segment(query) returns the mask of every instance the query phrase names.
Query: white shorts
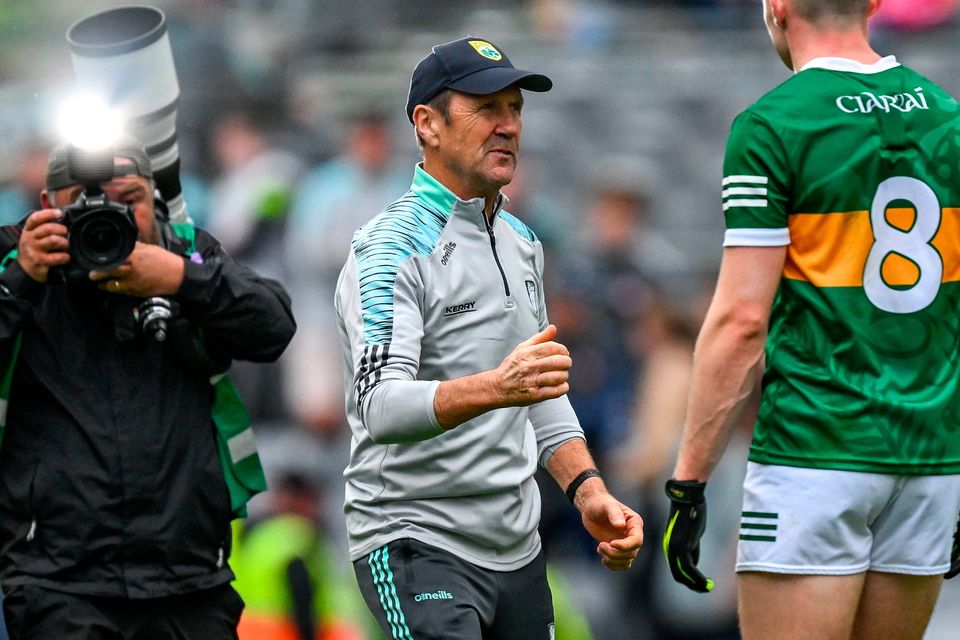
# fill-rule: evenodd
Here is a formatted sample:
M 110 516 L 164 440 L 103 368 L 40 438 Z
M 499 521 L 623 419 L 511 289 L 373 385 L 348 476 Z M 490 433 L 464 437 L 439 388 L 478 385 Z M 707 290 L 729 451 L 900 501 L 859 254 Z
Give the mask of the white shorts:
M 794 574 L 844 575 L 872 571 L 916 575 L 936 575 L 945 573 L 949 568 L 952 543 L 960 508 L 960 475 L 922 476 L 903 476 L 758 464 L 749 462 L 746 474 L 736 570 Z

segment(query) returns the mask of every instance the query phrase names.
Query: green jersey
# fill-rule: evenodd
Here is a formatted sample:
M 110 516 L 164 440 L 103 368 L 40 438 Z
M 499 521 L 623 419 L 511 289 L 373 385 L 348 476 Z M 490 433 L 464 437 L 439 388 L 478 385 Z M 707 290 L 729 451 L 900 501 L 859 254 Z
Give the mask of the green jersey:
M 870 66 L 835 58 L 818 58 L 739 115 L 732 127 L 724 164 L 723 199 L 726 222 L 725 246 L 788 246 L 785 267 L 770 318 L 761 406 L 749 458 L 759 463 L 915 475 L 960 473 L 960 108 L 957 101 L 932 82 L 902 66 L 891 55 Z

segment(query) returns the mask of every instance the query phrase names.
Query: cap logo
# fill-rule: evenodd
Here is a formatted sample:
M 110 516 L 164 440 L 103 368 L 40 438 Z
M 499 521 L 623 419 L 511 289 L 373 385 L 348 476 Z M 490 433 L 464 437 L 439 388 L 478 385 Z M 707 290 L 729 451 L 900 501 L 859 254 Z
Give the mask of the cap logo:
M 479 40 L 470 40 L 469 43 L 479 54 L 493 61 L 500 61 L 502 58 L 502 54 L 491 44 L 485 41 Z

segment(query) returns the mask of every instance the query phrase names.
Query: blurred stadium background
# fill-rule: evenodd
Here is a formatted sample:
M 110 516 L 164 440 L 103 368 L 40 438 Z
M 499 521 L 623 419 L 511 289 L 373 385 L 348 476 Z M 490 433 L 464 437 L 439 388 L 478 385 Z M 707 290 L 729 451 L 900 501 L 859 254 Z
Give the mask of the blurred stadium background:
M 555 80 L 552 93 L 527 95 L 521 162 L 509 209 L 526 220 L 543 239 L 548 255 L 548 307 L 575 359 L 571 396 L 609 482 L 645 516 L 647 541 L 641 560 L 630 574 L 610 575 L 593 558 L 593 549 L 559 491 L 545 481 L 543 533 L 561 597 L 586 626 L 558 630 L 557 638 L 615 640 L 736 638 L 732 557 L 747 430 L 735 441 L 710 489 L 711 519 L 703 560 L 720 586 L 708 597 L 692 595 L 670 581 L 658 557 L 665 504 L 661 489 L 675 452 L 692 344 L 719 261 L 723 226 L 718 193 L 725 139 L 734 115 L 788 76 L 763 31 L 760 0 L 169 0 L 148 3 L 165 11 L 182 93 L 177 120 L 187 209 L 237 256 L 289 285 L 300 327 L 296 343 L 275 367 L 237 367 L 236 378 L 249 403 L 269 475 L 305 479 L 318 529 L 331 562 L 329 591 L 350 585 L 340 504 L 349 433 L 343 422 L 339 360 L 329 299 L 353 230 L 406 188 L 418 155 L 403 109 L 411 69 L 432 45 L 470 34 L 500 44 L 517 66 L 546 73 Z M 133 3 L 83 0 L 1 0 L 0 10 L 0 223 L 15 222 L 37 203 L 46 151 L 55 139 L 52 123 L 74 80 L 64 33 L 73 22 L 94 12 Z M 889 0 L 873 31 L 874 45 L 960 95 L 960 21 L 955 0 Z M 947 583 L 927 639 L 955 638 L 960 624 L 960 584 Z M 252 505 L 252 519 L 266 519 L 290 505 L 269 494 Z

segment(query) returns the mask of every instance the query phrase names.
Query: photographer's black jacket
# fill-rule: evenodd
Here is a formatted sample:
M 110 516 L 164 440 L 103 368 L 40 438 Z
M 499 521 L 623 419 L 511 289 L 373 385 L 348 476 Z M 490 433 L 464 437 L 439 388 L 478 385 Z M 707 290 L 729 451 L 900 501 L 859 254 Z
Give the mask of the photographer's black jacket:
M 52 274 L 46 285 L 32 281 L 14 260 L 0 276 L 0 376 L 18 333 L 23 337 L 14 373 L 0 455 L 0 585 L 31 584 L 81 594 L 136 598 L 158 597 L 210 587 L 233 579 L 228 565 L 231 507 L 217 452 L 211 405 L 210 373 L 179 353 L 171 339 L 161 343 L 137 333 L 131 318 L 137 299 L 105 293 L 86 283 L 68 283 Z M 196 231 L 197 256 L 186 258 L 183 284 L 173 300 L 180 304 L 180 315 L 198 327 L 214 360 L 275 361 L 296 330 L 288 297 L 282 286 L 237 264 L 207 232 Z M 19 227 L 1 227 L 0 258 L 17 246 Z M 185 247 L 168 247 L 179 255 Z

